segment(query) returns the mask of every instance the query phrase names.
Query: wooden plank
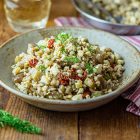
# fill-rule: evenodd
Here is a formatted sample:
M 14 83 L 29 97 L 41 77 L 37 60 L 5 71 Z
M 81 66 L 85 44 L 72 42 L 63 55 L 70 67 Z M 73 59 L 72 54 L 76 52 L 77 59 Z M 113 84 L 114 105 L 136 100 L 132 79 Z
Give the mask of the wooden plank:
M 0 107 L 1 109 L 6 107 L 8 101 L 10 97 L 10 95 L 8 91 L 1 87 L 0 88 Z
M 140 120 L 138 117 L 131 114 L 125 111 L 126 107 L 127 106 L 129 102 L 119 97 L 119 98 L 104 106 L 100 107 L 100 108 L 85 112 L 83 112 L 79 113 L 79 140 L 140 140 Z

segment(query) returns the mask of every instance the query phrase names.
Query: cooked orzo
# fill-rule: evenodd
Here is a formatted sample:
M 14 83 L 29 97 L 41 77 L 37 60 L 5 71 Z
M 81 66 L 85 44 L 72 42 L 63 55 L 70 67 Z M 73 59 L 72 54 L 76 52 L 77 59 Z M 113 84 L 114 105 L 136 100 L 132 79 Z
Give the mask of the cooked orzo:
M 28 48 L 26 53 L 23 52 L 17 56 L 16 56 L 15 60 L 15 64 L 12 66 L 13 80 L 17 88 L 24 93 L 34 96 L 51 99 L 72 100 L 78 100 L 92 98 L 106 94 L 114 90 L 119 86 L 123 73 L 124 69 L 123 64 L 124 66 L 124 61 L 122 57 L 109 48 L 104 48 L 96 44 L 90 44 L 87 38 L 80 37 L 76 38 L 66 33 L 60 33 L 60 34 L 41 40 L 37 43 L 28 44 Z

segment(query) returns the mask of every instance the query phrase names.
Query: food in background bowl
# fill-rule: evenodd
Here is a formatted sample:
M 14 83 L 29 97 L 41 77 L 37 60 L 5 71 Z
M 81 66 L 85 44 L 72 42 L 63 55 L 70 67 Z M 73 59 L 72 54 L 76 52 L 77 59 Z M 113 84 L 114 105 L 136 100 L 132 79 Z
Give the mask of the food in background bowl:
M 87 5 L 89 9 L 95 16 L 100 17 L 100 18 L 114 23 L 118 23 L 130 25 L 140 25 L 140 17 L 139 19 L 140 13 L 140 1 L 138 0 L 88 0 L 94 4 L 92 5 L 91 3 Z M 110 14 L 105 14 L 107 13 L 103 11 L 104 9 L 109 13 L 110 13 L 111 16 L 108 15 Z M 111 18 L 112 17 L 114 18 Z
M 28 45 L 27 53 L 22 53 L 15 57 L 15 63 L 12 67 L 13 71 L 12 72 L 14 76 L 13 80 L 17 88 L 21 91 L 27 94 L 34 96 L 46 98 L 50 99 L 73 100 L 78 100 L 90 98 L 94 98 L 108 93 L 113 91 L 120 85 L 121 79 L 123 75 L 124 67 L 123 68 L 124 61 L 119 54 L 115 53 L 112 49 L 108 48 L 104 48 L 96 44 L 90 44 L 88 39 L 81 37 L 75 38 L 69 34 L 65 33 L 60 33 L 60 34 L 41 40 L 37 43 L 29 44 Z

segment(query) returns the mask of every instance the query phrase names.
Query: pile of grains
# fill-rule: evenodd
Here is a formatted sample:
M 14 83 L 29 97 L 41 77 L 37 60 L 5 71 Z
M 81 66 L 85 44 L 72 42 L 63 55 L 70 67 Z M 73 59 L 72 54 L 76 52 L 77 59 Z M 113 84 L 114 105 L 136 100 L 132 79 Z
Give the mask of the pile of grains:
M 23 52 L 17 56 L 16 56 L 15 60 L 15 64 L 12 66 L 13 80 L 17 88 L 24 93 L 34 96 L 51 99 L 70 100 L 78 100 L 92 98 L 106 94 L 113 91 L 119 86 L 124 70 L 124 61 L 119 54 L 113 52 L 113 50 L 109 48 L 101 48 L 101 46 L 89 43 L 88 39 L 81 37 L 75 38 L 69 34 L 65 33 L 59 33 L 61 34 L 40 40 L 38 43 L 28 44 L 27 54 Z

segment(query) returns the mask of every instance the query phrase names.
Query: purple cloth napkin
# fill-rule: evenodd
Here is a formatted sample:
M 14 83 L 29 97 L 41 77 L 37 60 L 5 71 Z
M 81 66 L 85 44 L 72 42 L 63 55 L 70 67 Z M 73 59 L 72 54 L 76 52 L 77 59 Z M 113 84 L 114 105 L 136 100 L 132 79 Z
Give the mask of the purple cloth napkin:
M 131 102 L 127 107 L 126 109 L 127 111 L 139 116 L 140 116 L 140 79 L 139 81 L 125 92 L 122 95 L 122 97 L 131 101 Z M 75 17 L 59 17 L 54 20 L 57 26 L 70 26 L 87 27 L 94 27 L 90 24 L 89 24 L 82 19 L 83 18 L 77 17 L 79 18 Z M 140 36 L 122 36 L 120 37 L 134 45 L 140 52 Z

